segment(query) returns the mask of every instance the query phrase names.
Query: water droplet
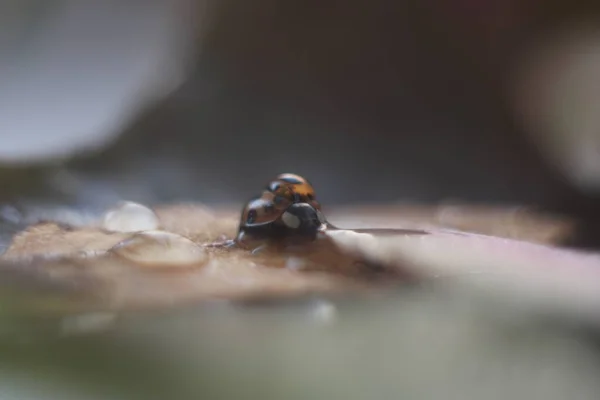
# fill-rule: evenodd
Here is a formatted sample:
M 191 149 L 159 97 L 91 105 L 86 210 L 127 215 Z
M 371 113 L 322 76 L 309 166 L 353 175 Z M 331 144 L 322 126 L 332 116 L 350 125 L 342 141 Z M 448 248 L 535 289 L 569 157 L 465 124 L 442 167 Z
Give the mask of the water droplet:
M 159 225 L 159 220 L 156 214 L 152 210 L 145 206 L 134 202 L 122 202 L 112 209 L 106 212 L 103 219 L 103 228 L 109 231 L 118 232 L 135 232 L 158 229 Z
M 207 259 L 207 254 L 205 249 L 187 238 L 176 234 L 164 231 L 144 231 L 136 234 L 114 246 L 111 250 L 112 253 L 131 261 L 139 265 L 150 267 L 184 267 L 197 266 L 203 264 Z

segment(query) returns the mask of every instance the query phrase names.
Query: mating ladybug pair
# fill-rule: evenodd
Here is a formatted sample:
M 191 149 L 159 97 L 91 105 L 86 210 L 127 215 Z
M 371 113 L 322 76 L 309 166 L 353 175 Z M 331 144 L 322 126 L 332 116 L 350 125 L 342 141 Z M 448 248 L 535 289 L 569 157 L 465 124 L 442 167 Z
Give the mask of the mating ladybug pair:
M 325 231 L 329 226 L 316 199 L 313 187 L 306 179 L 294 174 L 286 173 L 278 176 L 275 180 L 268 184 L 260 197 L 250 200 L 243 209 L 237 239 L 238 244 L 248 239 L 255 240 L 297 238 L 314 239 L 319 231 Z

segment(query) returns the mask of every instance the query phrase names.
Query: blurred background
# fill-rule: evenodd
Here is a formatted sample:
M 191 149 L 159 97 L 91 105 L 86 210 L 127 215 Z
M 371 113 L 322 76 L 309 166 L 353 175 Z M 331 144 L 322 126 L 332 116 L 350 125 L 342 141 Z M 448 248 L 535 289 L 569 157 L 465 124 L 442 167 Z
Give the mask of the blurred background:
M 85 207 L 102 207 L 122 198 L 147 203 L 188 200 L 217 204 L 238 204 L 277 173 L 291 171 L 307 176 L 315 185 L 323 203 L 460 202 L 530 205 L 576 217 L 585 222 L 578 245 L 600 246 L 595 226 L 600 214 L 600 121 L 598 115 L 600 56 L 596 2 L 482 1 L 454 0 L 345 2 L 278 1 L 262 0 L 246 4 L 224 0 L 113 1 L 91 4 L 68 0 L 48 2 L 14 0 L 2 2 L 0 41 L 0 151 L 2 199 L 13 203 L 53 201 Z
M 23 209 L 62 207 L 80 213 L 103 209 L 122 199 L 148 204 L 181 201 L 239 205 L 279 172 L 295 172 L 311 179 L 323 204 L 443 203 L 454 202 L 507 206 L 524 205 L 574 217 L 582 224 L 574 245 L 600 249 L 600 5 L 597 1 L 535 0 L 385 0 L 357 1 L 106 0 L 99 2 L 69 0 L 3 0 L 0 4 L 0 240 L 4 245 L 20 224 Z M 377 307 L 339 312 L 342 326 L 313 325 L 294 312 L 262 311 L 259 315 L 236 311 L 231 318 L 214 317 L 213 311 L 173 319 L 130 322 L 118 336 L 31 345 L 27 335 L 17 331 L 21 344 L 0 342 L 2 380 L 21 388 L 3 384 L 2 398 L 82 398 L 73 382 L 90 382 L 99 398 L 186 398 L 181 378 L 190 384 L 190 398 L 198 398 L 198 388 L 230 398 L 396 398 L 399 389 L 415 398 L 567 398 L 595 398 L 597 391 L 597 335 L 591 339 L 519 320 L 501 328 L 486 312 L 474 313 L 472 300 L 453 302 L 437 297 L 402 297 L 390 310 Z M 186 375 L 167 374 L 167 355 L 175 354 Z M 30 385 L 38 376 L 63 382 L 61 389 Z M 153 351 L 138 351 L 144 341 Z M 316 360 L 329 368 L 315 370 Z

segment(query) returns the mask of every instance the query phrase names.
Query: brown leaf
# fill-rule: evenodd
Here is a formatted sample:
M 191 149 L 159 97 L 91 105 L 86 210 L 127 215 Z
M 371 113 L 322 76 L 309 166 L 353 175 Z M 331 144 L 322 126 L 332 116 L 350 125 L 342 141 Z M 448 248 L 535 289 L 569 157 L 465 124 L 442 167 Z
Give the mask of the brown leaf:
M 7 267 L 0 274 L 30 276 L 32 281 L 67 282 L 86 289 L 80 295 L 92 298 L 96 308 L 122 309 L 144 307 L 169 306 L 206 299 L 245 300 L 259 298 L 279 298 L 312 294 L 330 295 L 336 293 L 373 293 L 372 289 L 389 287 L 407 278 L 429 279 L 456 275 L 471 288 L 477 288 L 472 279 L 462 279 L 475 273 L 500 274 L 504 277 L 494 283 L 492 292 L 504 296 L 513 296 L 516 291 L 524 298 L 541 300 L 544 305 L 593 308 L 600 305 L 599 262 L 597 257 L 515 240 L 435 229 L 434 221 L 443 221 L 440 210 L 421 208 L 340 209 L 330 214 L 337 226 L 352 228 L 404 227 L 411 228 L 431 227 L 428 234 L 401 234 L 359 233 L 346 230 L 328 232 L 325 237 L 309 246 L 287 249 L 283 252 L 270 249 L 254 254 L 241 249 L 202 248 L 206 254 L 195 263 L 177 266 L 177 260 L 195 260 L 176 254 L 159 266 L 139 261 L 158 253 L 164 261 L 172 253 L 217 240 L 223 235 L 233 237 L 239 212 L 223 210 L 214 212 L 202 206 L 189 204 L 154 207 L 162 229 L 171 233 L 168 240 L 155 240 L 133 249 L 133 253 L 122 253 L 123 243 L 133 243 L 137 233 L 110 233 L 96 227 L 77 228 L 51 223 L 33 226 L 16 235 L 7 251 L 0 259 Z M 477 226 L 479 231 L 498 231 L 511 220 L 515 225 L 503 231 L 509 236 L 534 238 L 540 241 L 551 241 L 565 235 L 571 227 L 567 221 L 529 214 L 518 218 L 509 211 L 502 212 L 477 209 L 470 216 L 468 208 L 462 208 L 463 219 L 453 216 L 454 226 Z M 195 244 L 172 245 L 179 234 L 184 241 L 192 240 Z M 545 230 L 545 235 L 535 235 L 536 230 Z

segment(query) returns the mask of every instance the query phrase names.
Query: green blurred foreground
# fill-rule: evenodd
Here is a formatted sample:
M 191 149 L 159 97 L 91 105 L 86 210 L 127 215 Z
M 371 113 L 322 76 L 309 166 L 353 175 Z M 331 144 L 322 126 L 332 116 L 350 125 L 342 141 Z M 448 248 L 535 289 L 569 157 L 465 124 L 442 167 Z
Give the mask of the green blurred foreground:
M 1 352 L 3 399 L 135 399 L 422 399 L 595 399 L 600 387 L 597 377 L 600 370 L 593 334 L 589 331 L 514 310 L 453 291 L 449 285 L 406 289 L 395 295 L 377 300 L 310 300 L 280 304 L 233 305 L 222 301 L 168 312 L 131 313 L 120 316 L 97 314 L 53 318 L 5 316 Z

